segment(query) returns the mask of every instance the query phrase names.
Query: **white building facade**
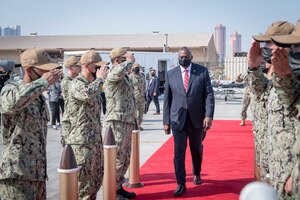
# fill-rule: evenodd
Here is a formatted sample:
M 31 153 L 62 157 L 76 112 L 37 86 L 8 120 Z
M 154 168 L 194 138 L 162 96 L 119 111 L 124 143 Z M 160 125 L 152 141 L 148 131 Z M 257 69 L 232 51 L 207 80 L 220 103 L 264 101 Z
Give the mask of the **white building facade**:
M 226 57 L 224 61 L 224 68 L 225 66 L 224 73 L 225 77 L 224 77 L 226 80 L 235 81 L 236 77 L 240 74 L 246 73 L 248 69 L 248 64 L 247 57 Z

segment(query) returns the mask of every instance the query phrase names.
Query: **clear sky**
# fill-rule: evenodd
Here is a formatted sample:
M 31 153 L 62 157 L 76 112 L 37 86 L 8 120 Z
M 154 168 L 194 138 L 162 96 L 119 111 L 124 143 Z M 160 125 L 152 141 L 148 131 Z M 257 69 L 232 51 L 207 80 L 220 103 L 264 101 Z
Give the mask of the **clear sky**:
M 163 34 L 166 33 L 186 33 L 209 32 L 214 33 L 214 28 L 217 24 L 221 24 L 226 27 L 227 44 L 227 54 L 229 50 L 229 37 L 235 31 L 242 35 L 242 51 L 248 51 L 251 41 L 251 35 L 258 33 L 264 33 L 269 25 L 273 22 L 281 20 L 286 20 L 295 24 L 300 16 L 300 0 L 180 0 L 76 0 L 0 0 L 0 26 L 15 25 L 21 25 L 21 35 L 28 35 L 33 32 L 37 32 L 40 35 L 82 35 L 105 34 L 146 34 L 156 30 Z

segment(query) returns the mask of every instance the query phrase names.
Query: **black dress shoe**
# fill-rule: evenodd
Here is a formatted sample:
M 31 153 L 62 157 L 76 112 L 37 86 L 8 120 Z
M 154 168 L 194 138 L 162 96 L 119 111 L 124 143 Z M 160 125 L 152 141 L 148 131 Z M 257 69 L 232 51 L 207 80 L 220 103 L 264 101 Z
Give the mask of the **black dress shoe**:
M 137 195 L 133 192 L 129 192 L 123 189 L 123 187 L 121 187 L 121 188 L 117 190 L 117 194 L 122 196 L 123 197 L 127 198 L 128 199 L 135 198 L 136 196 Z
M 195 185 L 199 185 L 203 182 L 202 181 L 200 176 L 194 176 L 193 181 L 193 182 Z
M 182 196 L 182 194 L 186 191 L 186 187 L 185 184 L 180 184 L 176 187 L 178 188 L 174 191 L 173 195 L 174 193 L 174 196 Z

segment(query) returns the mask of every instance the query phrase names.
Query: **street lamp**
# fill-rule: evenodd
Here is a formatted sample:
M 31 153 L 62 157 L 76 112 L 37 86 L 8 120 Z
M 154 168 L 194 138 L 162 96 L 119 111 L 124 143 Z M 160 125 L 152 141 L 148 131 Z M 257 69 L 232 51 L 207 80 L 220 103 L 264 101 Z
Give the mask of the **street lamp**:
M 168 34 L 164 34 L 165 36 L 165 41 L 164 48 L 164 52 L 168 52 Z
M 164 34 L 165 38 L 165 40 L 163 46 L 163 52 L 168 52 L 168 34 Z M 161 32 L 157 30 L 156 30 L 151 32 L 154 34 L 158 34 Z

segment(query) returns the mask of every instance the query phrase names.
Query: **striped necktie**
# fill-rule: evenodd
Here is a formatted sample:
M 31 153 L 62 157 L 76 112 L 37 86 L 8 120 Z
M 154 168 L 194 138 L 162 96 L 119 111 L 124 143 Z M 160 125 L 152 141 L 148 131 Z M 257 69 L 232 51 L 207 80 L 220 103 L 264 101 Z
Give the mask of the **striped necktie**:
M 188 91 L 189 77 L 188 70 L 186 69 L 187 70 L 183 70 L 185 71 L 184 80 L 184 88 L 186 92 Z

